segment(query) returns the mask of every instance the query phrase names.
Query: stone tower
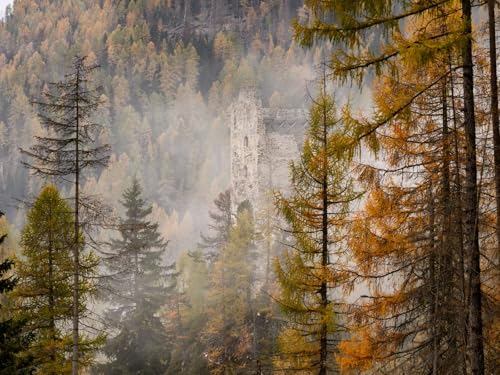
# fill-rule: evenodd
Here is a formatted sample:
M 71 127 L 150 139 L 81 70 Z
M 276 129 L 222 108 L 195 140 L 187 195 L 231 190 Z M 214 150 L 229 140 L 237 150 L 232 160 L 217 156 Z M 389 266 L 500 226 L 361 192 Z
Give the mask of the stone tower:
M 264 108 L 254 89 L 241 90 L 239 97 L 229 108 L 231 182 L 232 200 L 235 207 L 243 201 L 248 200 L 252 203 L 255 214 L 266 210 L 266 198 L 275 190 L 285 191 L 289 190 L 289 169 L 290 161 L 297 159 L 303 142 L 307 124 L 307 111 L 300 109 L 278 109 Z

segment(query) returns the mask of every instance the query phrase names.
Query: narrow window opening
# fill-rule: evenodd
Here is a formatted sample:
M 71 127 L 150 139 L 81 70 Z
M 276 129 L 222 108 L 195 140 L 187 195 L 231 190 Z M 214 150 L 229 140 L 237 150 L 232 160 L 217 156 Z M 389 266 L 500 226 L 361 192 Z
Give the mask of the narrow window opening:
M 249 142 L 248 144 L 248 138 L 246 135 L 244 138 L 244 146 L 247 147 L 248 147 Z
M 248 170 L 247 166 L 244 166 L 244 176 L 245 178 L 248 177 Z

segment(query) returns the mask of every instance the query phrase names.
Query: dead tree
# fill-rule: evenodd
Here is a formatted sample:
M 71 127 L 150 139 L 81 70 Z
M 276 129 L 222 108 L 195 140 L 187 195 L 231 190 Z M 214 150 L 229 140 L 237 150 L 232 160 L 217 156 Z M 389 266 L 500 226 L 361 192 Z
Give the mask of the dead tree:
M 49 84 L 49 91 L 44 93 L 44 99 L 32 101 L 34 105 L 38 107 L 38 116 L 42 125 L 46 131 L 46 136 L 35 136 L 35 144 L 28 149 L 21 149 L 21 153 L 29 157 L 30 161 L 22 161 L 23 165 L 31 170 L 34 175 L 67 181 L 66 177 L 74 176 L 72 183 L 74 190 L 74 235 L 73 252 L 74 260 L 73 283 L 73 338 L 72 361 L 72 375 L 78 375 L 79 351 L 79 318 L 80 253 L 82 242 L 79 235 L 81 228 L 81 215 L 82 201 L 81 191 L 82 171 L 89 168 L 96 168 L 105 167 L 109 162 L 110 146 L 106 144 L 96 145 L 97 138 L 103 129 L 101 125 L 93 122 L 94 115 L 101 102 L 99 88 L 93 88 L 90 79 L 90 74 L 99 66 L 95 65 L 88 65 L 85 57 L 76 56 L 73 61 L 71 71 L 65 75 L 63 80 Z

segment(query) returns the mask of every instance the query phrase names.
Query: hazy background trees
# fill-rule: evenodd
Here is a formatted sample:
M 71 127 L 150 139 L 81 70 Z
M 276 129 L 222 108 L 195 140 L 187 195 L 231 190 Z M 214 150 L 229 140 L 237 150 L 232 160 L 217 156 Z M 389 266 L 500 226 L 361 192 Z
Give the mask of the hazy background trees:
M 17 210 L 11 198 L 43 195 L 42 182 L 28 176 L 19 165 L 19 147 L 27 150 L 34 136 L 50 145 L 62 146 L 43 131 L 44 117 L 38 117 L 30 102 L 42 94 L 55 94 L 48 82 L 63 82 L 74 55 L 88 56 L 86 62 L 103 66 L 94 76 L 102 87 L 95 95 L 94 121 L 106 129 L 93 138 L 97 145 L 112 145 L 109 167 L 84 174 L 83 195 L 100 194 L 122 219 L 117 232 L 101 231 L 97 237 L 111 246 L 99 248 L 102 262 L 99 278 L 104 303 L 84 303 L 92 314 L 85 323 L 94 330 L 108 333 L 107 343 L 92 368 L 93 373 L 129 372 L 205 374 L 270 374 L 280 370 L 314 373 L 494 373 L 498 365 L 498 222 L 496 160 L 497 139 L 494 96 L 495 88 L 495 46 L 485 47 L 494 39 L 495 23 L 481 24 L 495 9 L 493 2 L 457 1 L 394 2 L 374 1 L 233 1 L 216 0 L 176 1 L 56 1 L 16 0 L 0 25 L 0 201 L 14 225 L 9 227 L 9 246 L 2 245 L 0 262 L 19 256 L 13 267 L 9 261 L 3 263 L 2 280 L 16 274 L 20 278 L 12 291 L 1 294 L 1 329 L 20 338 L 1 337 L 7 363 L 11 366 L 49 366 L 42 371 L 61 371 L 42 363 L 56 356 L 65 367 L 69 360 L 64 342 L 68 324 L 56 322 L 56 306 L 66 306 L 66 294 L 57 304 L 44 268 L 65 272 L 47 264 L 53 257 L 30 253 L 32 246 L 47 251 L 49 240 L 37 245 L 54 227 L 19 240 L 16 232 L 22 228 L 42 229 L 25 210 Z M 282 192 L 276 203 L 286 220 L 253 211 L 251 201 L 236 208 L 228 188 L 229 145 L 225 111 L 241 89 L 254 87 L 266 107 L 281 108 L 311 107 L 309 141 L 302 150 L 302 160 L 291 168 L 291 192 Z M 318 98 L 308 81 L 317 77 L 312 67 L 326 61 L 325 75 L 333 80 Z M 38 306 L 55 314 L 21 314 L 20 306 L 32 306 L 35 297 L 20 292 L 43 289 Z M 53 218 L 65 228 L 70 218 L 39 209 L 38 218 Z M 358 83 L 365 91 L 365 97 L 345 95 L 347 82 Z M 71 183 L 60 182 L 60 196 L 72 196 Z M 336 184 L 338 178 L 366 193 L 361 197 L 352 194 L 350 185 Z M 30 334 L 26 328 L 42 320 L 50 323 Z M 38 342 L 57 342 L 43 347 L 47 356 L 36 351 Z M 340 109 L 334 112 L 329 93 L 334 92 Z M 276 275 L 269 266 L 273 257 L 278 265 Z M 128 183 L 134 174 L 143 186 Z M 58 283 L 56 290 L 67 291 L 66 283 Z M 320 133 L 329 128 L 332 138 Z

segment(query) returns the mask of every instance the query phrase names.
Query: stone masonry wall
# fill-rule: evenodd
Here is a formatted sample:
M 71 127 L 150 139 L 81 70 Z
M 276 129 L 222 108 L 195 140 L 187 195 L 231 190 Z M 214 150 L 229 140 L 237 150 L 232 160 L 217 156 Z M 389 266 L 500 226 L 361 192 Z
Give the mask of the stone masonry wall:
M 229 108 L 231 153 L 231 189 L 234 208 L 243 201 L 248 200 L 252 203 L 254 212 L 259 213 L 270 206 L 264 202 L 274 190 L 289 191 L 289 171 L 290 161 L 298 159 L 307 121 L 305 110 L 294 109 L 290 110 L 262 108 L 261 100 L 256 97 L 255 91 L 249 90 L 243 90 L 236 102 Z

